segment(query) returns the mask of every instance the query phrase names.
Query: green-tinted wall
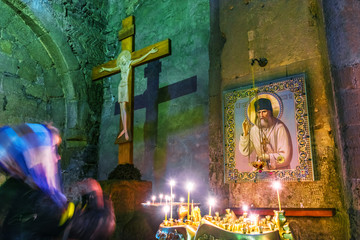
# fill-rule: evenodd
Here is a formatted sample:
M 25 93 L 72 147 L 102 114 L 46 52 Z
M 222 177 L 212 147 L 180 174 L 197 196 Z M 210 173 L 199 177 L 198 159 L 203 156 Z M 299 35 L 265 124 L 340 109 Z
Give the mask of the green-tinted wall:
M 135 51 L 168 38 L 171 40 L 171 55 L 160 60 L 161 68 L 158 72 L 158 84 L 154 89 L 161 89 L 170 88 L 166 91 L 155 94 L 151 86 L 153 80 L 144 74 L 155 68 L 148 64 L 135 68 L 135 74 L 134 93 L 136 97 L 135 101 L 143 101 L 145 106 L 135 110 L 134 117 L 134 165 L 140 169 L 144 180 L 152 180 L 154 193 L 169 192 L 168 182 L 171 177 L 177 181 L 177 196 L 180 197 L 180 192 L 184 190 L 186 181 L 194 181 L 197 189 L 198 196 L 208 194 L 208 166 L 209 162 L 208 145 L 208 80 L 209 58 L 208 54 L 209 38 L 209 1 L 195 1 L 139 1 L 112 2 L 110 5 L 106 38 L 107 42 L 106 61 L 115 58 L 121 50 L 120 44 L 117 39 L 117 33 L 121 28 L 121 20 L 131 15 L 135 16 Z M 120 73 L 104 80 L 104 102 L 102 116 L 100 141 L 99 176 L 103 180 L 108 174 L 117 164 L 117 146 L 114 142 L 119 132 L 120 115 L 114 115 L 115 105 L 117 98 L 117 88 L 120 78 Z M 167 100 L 156 105 L 158 109 L 151 110 L 149 104 L 154 98 Z M 169 89 L 174 87 L 178 93 L 187 90 L 176 98 Z M 150 94 L 152 100 L 146 100 L 146 94 Z M 194 202 L 200 200 L 194 194 Z M 191 84 L 184 85 L 187 82 Z
M 349 212 L 352 225 L 352 237 L 356 239 L 359 219 L 358 168 L 358 108 L 357 104 L 359 72 L 357 22 L 356 16 L 360 8 L 357 0 L 326 1 L 314 0 L 299 1 L 251 0 L 172 1 L 168 0 L 88 1 L 79 0 L 37 1 L 1 0 L 0 5 L 1 15 L 0 22 L 0 124 L 52 121 L 61 131 L 64 140 L 61 149 L 65 179 L 70 181 L 89 176 L 104 179 L 117 164 L 117 146 L 114 142 L 119 129 L 119 115 L 114 115 L 119 74 L 95 83 L 91 81 L 91 71 L 93 67 L 116 57 L 121 50 L 117 37 L 117 31 L 121 29 L 121 19 L 134 14 L 136 23 L 135 50 L 168 38 L 172 41 L 172 55 L 160 60 L 159 88 L 181 84 L 186 78 L 197 84 L 183 87 L 190 92 L 177 98 L 165 95 L 159 96 L 171 99 L 157 105 L 159 109 L 151 114 L 144 108 L 135 109 L 134 142 L 134 164 L 142 171 L 144 179 L 153 180 L 154 193 L 167 190 L 164 185 L 171 176 L 178 181 L 176 192 L 181 192 L 187 180 L 195 180 L 197 185 L 195 192 L 206 197 L 209 189 L 218 199 L 218 208 L 237 207 L 244 203 L 252 204 L 256 207 L 277 207 L 273 191 L 267 183 L 224 183 L 222 103 L 222 91 L 251 83 L 249 50 L 254 50 L 254 58 L 265 57 L 270 61 L 265 68 L 255 67 L 255 81 L 261 82 L 301 73 L 306 75 L 315 175 L 315 181 L 304 183 L 297 182 L 285 183 L 281 195 L 283 207 L 300 207 L 300 203 L 306 208 L 336 208 L 336 215 L 330 218 L 290 218 L 301 230 L 302 239 L 349 239 Z M 144 76 L 148 64 L 135 69 L 135 94 L 140 101 L 148 88 L 149 76 Z M 322 3 L 325 7 L 326 36 L 323 16 Z M 194 195 L 194 201 L 205 202 L 202 197 Z M 328 59 L 326 40 L 329 41 L 330 65 Z M 248 32 L 253 33 L 254 39 L 250 41 Z M 337 146 L 341 146 L 343 152 L 339 155 Z M 333 86 L 337 100 L 333 101 Z M 334 110 L 334 102 L 338 103 L 338 110 Z
M 102 88 L 97 88 L 91 81 L 91 68 L 96 61 L 103 57 L 103 40 L 100 33 L 105 23 L 102 19 L 101 3 L 85 2 L 87 3 L 65 1 L 61 2 L 33 1 L 26 2 L 14 0 L 5 1 L 0 1 L 0 8 L 2 15 L 0 22 L 0 119 L 0 125 L 12 125 L 27 122 L 41 123 L 46 122 L 51 122 L 60 130 L 63 141 L 60 148 L 65 182 L 71 182 L 87 176 L 96 177 L 98 153 L 97 146 L 102 99 Z

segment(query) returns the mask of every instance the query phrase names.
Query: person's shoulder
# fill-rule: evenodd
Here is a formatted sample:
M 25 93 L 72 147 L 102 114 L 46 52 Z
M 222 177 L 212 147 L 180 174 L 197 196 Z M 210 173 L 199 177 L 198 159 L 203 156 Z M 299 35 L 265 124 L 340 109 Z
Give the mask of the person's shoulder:
M 1 185 L 1 189 L 4 191 L 7 191 L 11 189 L 15 189 L 21 192 L 22 191 L 26 191 L 32 188 L 28 185 L 22 180 L 16 178 L 10 177 Z
M 286 128 L 287 128 L 286 124 L 282 121 L 280 119 L 276 118 L 275 126 L 278 128 L 283 128 L 281 127 Z

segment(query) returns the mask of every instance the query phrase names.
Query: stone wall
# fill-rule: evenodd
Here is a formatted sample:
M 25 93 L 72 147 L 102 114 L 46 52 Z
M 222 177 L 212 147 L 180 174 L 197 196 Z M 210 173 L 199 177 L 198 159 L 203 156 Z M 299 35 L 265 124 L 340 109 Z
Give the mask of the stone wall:
M 63 140 L 60 151 L 62 158 L 65 180 L 70 181 L 87 176 L 96 177 L 97 169 L 96 163 L 98 158 L 96 145 L 98 140 L 100 116 L 102 101 L 102 86 L 91 82 L 91 67 L 102 61 L 104 41 L 101 32 L 107 22 L 102 8 L 106 8 L 106 4 L 95 1 L 29 1 L 5 0 L 0 2 L 0 7 L 2 14 L 0 22 L 0 79 L 1 83 L 0 96 L 1 102 L 0 125 L 16 124 L 24 122 L 52 122 L 60 129 Z
M 213 37 L 215 46 L 211 50 L 210 54 L 212 63 L 210 71 L 222 77 L 218 79 L 210 78 L 210 151 L 211 156 L 210 173 L 211 189 L 216 192 L 224 207 L 240 207 L 245 204 L 255 207 L 277 207 L 277 201 L 274 191 L 269 182 L 245 183 L 224 182 L 224 166 L 223 153 L 218 140 L 222 136 L 221 103 L 221 95 L 222 91 L 248 85 L 252 82 L 250 58 L 259 58 L 264 57 L 268 59 L 268 64 L 263 68 L 255 64 L 254 71 L 256 83 L 272 80 L 301 73 L 305 73 L 307 84 L 308 106 L 309 112 L 315 174 L 315 182 L 284 182 L 281 192 L 282 208 L 336 208 L 336 215 L 331 218 L 299 218 L 295 220 L 301 230 L 300 239 L 347 239 L 349 235 L 349 222 L 344 201 L 339 156 L 335 140 L 336 134 L 336 123 L 331 116 L 336 116 L 333 104 L 333 100 L 322 10 L 322 6 L 316 1 L 248 1 L 211 1 L 212 7 L 212 20 L 211 31 L 218 35 Z
M 2 15 L 0 19 L 0 125 L 28 122 L 52 121 L 61 131 L 64 141 L 61 147 L 65 180 L 70 181 L 87 176 L 106 179 L 107 175 L 117 164 L 117 146 L 114 142 L 119 129 L 119 116 L 114 114 L 119 75 L 91 83 L 91 68 L 116 57 L 121 50 L 117 37 L 117 31 L 121 29 L 121 19 L 134 14 L 136 23 L 135 50 L 140 49 L 167 38 L 172 42 L 172 55 L 160 60 L 159 89 L 178 84 L 187 79 L 196 79 L 196 84 L 187 90 L 191 93 L 159 103 L 157 109 L 150 119 L 146 108 L 140 107 L 135 111 L 134 142 L 134 163 L 142 172 L 145 180 L 153 180 L 154 191 L 166 191 L 167 179 L 172 178 L 178 179 L 177 192 L 182 192 L 183 184 L 188 180 L 195 180 L 199 186 L 194 200 L 204 203 L 209 193 L 208 174 L 210 170 L 210 193 L 217 195 L 219 203 L 218 208 L 239 207 L 244 203 L 258 207 L 276 207 L 277 203 L 273 192 L 268 183 L 228 183 L 224 181 L 224 173 L 221 94 L 225 90 L 251 83 L 249 50 L 253 50 L 254 58 L 265 57 L 270 61 L 265 68 L 255 67 L 255 81 L 260 82 L 301 73 L 306 75 L 315 172 L 315 182 L 286 182 L 281 194 L 283 207 L 336 208 L 335 217 L 323 219 L 302 218 L 295 221 L 303 231 L 300 239 L 347 239 L 351 232 L 353 240 L 358 238 L 359 206 L 358 145 L 358 105 L 354 100 L 358 98 L 358 32 L 354 30 L 358 23 L 359 2 L 355 0 L 325 1 L 308 0 L 281 1 L 269 0 L 219 1 L 180 1 L 175 4 L 171 1 L 140 0 L 118 1 L 97 1 L 71 0 L 37 1 L 3 0 L 0 4 Z M 135 69 L 135 95 L 142 99 L 149 88 L 147 73 L 157 67 L 149 64 Z M 325 36 L 329 42 L 330 65 Z M 254 39 L 249 40 L 249 32 L 254 33 Z M 324 7 L 326 23 L 323 19 L 322 3 Z M 350 232 L 348 214 L 352 223 Z M 165 94 L 155 97 L 166 98 Z
M 154 194 L 165 193 L 169 192 L 168 180 L 172 178 L 177 181 L 176 192 L 177 197 L 186 197 L 185 184 L 187 180 L 195 181 L 197 196 L 194 195 L 194 201 L 200 201 L 199 197 L 208 196 L 208 71 L 209 65 L 208 47 L 209 41 L 209 2 L 204 0 L 194 1 L 189 0 L 176 2 L 171 1 L 134 1 L 121 1 L 110 3 L 109 22 L 106 29 L 107 47 L 106 53 L 108 60 L 116 58 L 121 50 L 121 45 L 117 39 L 117 33 L 121 28 L 121 20 L 131 15 L 135 16 L 135 51 L 168 38 L 171 42 L 171 55 L 159 60 L 159 63 L 146 64 L 135 68 L 135 81 L 134 85 L 135 97 L 134 130 L 134 165 L 142 172 L 142 179 L 152 181 Z M 106 179 L 108 174 L 116 167 L 117 163 L 118 146 L 114 144 L 119 131 L 120 115 L 114 115 L 117 98 L 117 88 L 120 78 L 120 73 L 111 77 L 103 79 L 104 89 L 104 101 L 101 126 L 100 147 L 99 178 Z M 149 75 L 155 70 L 155 77 Z M 176 89 L 173 93 L 170 88 Z M 166 101 L 159 102 L 162 98 Z M 136 107 L 140 103 L 144 105 Z
M 344 184 L 344 190 L 351 226 L 351 239 L 359 239 L 360 235 L 359 224 L 360 226 L 360 194 L 359 190 L 360 186 L 359 157 L 359 130 L 360 122 L 359 118 L 360 114 L 359 106 L 360 94 L 359 90 L 360 68 L 360 61 L 359 54 L 360 50 L 359 35 L 359 31 L 354 31 L 360 23 L 358 16 L 360 9 L 360 2 L 351 0 L 343 0 L 335 2 L 336 4 L 327 1 L 323 1 L 326 24 L 326 31 L 327 35 L 332 76 L 332 81 L 334 88 L 334 95 L 337 100 L 335 106 L 338 113 L 336 120 L 338 123 L 337 127 L 339 147 L 341 151 L 342 161 L 342 168 Z
M 158 227 L 162 220 L 158 215 L 159 211 L 151 211 L 150 207 L 143 204 L 147 201 L 149 196 L 151 196 L 152 188 L 151 182 L 130 180 L 130 181 L 109 180 L 100 182 L 104 192 L 107 196 L 111 196 L 113 202 L 116 219 L 116 229 L 111 239 L 139 239 L 150 240 L 155 239 L 155 237 Z

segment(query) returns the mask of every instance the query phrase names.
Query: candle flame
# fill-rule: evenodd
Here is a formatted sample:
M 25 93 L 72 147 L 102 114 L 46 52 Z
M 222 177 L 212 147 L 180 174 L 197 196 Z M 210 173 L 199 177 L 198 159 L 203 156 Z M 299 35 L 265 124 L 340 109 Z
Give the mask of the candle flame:
M 255 214 L 251 214 L 250 217 L 249 217 L 252 222 L 254 222 L 256 220 L 257 216 Z
M 187 190 L 190 191 L 193 189 L 193 183 L 192 182 L 188 182 L 187 185 Z
M 215 203 L 215 199 L 214 198 L 210 198 L 208 203 L 209 203 L 210 206 L 213 206 Z
M 281 183 L 279 181 L 275 181 L 273 184 L 273 188 L 277 190 L 281 189 Z
M 174 186 L 176 182 L 174 180 L 170 180 L 170 186 Z
M 242 209 L 243 209 L 244 212 L 247 212 L 249 208 L 247 205 L 243 205 Z

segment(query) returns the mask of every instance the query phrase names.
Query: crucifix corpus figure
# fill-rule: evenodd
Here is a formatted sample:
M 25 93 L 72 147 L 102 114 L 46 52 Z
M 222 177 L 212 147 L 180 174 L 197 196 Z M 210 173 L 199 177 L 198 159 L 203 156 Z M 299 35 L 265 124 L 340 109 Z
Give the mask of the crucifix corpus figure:
M 118 100 L 120 108 L 120 112 L 123 129 L 119 134 L 117 138 L 119 138 L 123 135 L 125 135 L 125 139 L 129 141 L 129 136 L 127 128 L 127 120 L 126 105 L 129 101 L 129 93 L 128 89 L 129 79 L 129 74 L 132 67 L 137 64 L 143 60 L 149 55 L 157 52 L 159 50 L 155 47 L 151 49 L 151 50 L 141 57 L 137 59 L 131 60 L 131 52 L 127 50 L 123 50 L 119 55 L 116 60 L 116 66 L 112 68 L 101 67 L 99 72 L 121 70 L 121 78 L 118 87 Z
M 92 80 L 96 81 L 114 74 L 121 72 L 121 79 L 119 85 L 119 97 L 118 101 L 120 106 L 120 112 L 121 116 L 120 121 L 120 133 L 116 139 L 114 144 L 119 144 L 118 161 L 119 164 L 133 164 L 133 144 L 132 139 L 133 133 L 134 101 L 133 84 L 134 86 L 133 70 L 138 66 L 171 55 L 170 39 L 166 39 L 141 49 L 134 51 L 135 20 L 134 16 L 130 16 L 122 20 L 122 28 L 118 33 L 118 40 L 121 41 L 121 49 L 122 51 L 117 58 L 103 64 L 96 66 L 92 69 Z

